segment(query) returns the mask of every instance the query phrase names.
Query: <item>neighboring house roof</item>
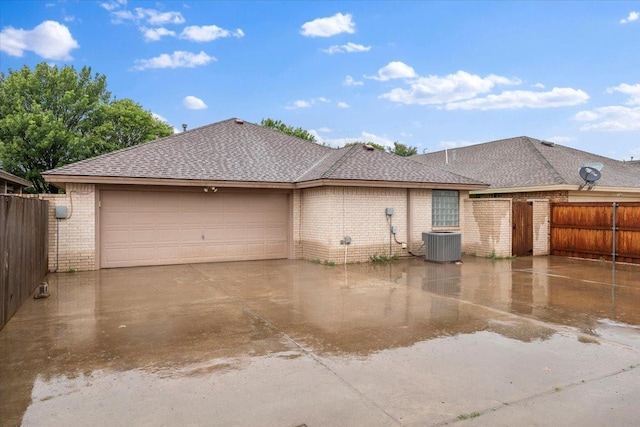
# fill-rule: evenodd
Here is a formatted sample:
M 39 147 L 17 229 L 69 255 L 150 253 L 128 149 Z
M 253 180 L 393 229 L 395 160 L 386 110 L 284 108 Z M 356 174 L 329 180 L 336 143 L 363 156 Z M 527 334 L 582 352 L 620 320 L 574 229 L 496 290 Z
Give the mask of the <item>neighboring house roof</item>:
M 124 182 L 121 180 L 144 179 L 208 182 L 267 183 L 294 184 L 322 180 L 377 181 L 453 184 L 463 186 L 486 188 L 481 182 L 436 168 L 423 166 L 411 160 L 358 145 L 341 149 L 329 148 L 264 127 L 237 119 L 230 119 L 164 138 L 58 168 L 44 173 L 45 179 L 53 183 L 76 182 Z
M 11 183 L 16 184 L 22 187 L 31 187 L 32 183 L 28 181 L 0 169 L 0 180 L 6 181 Z
M 601 179 L 597 181 L 596 187 L 613 187 L 640 188 L 640 168 L 630 162 L 624 162 L 525 136 L 524 136 L 414 156 L 410 158 L 426 165 L 441 167 L 449 171 L 491 184 L 489 189 L 524 188 L 551 186 L 577 187 L 584 183 L 578 172 L 583 164 L 598 162 L 603 164 Z

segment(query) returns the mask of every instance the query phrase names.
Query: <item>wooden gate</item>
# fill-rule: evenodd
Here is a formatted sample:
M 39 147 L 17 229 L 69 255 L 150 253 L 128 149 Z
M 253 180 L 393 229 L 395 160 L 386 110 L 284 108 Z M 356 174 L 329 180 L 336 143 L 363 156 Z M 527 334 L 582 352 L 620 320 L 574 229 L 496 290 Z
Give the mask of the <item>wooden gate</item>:
M 533 203 L 524 201 L 513 201 L 512 216 L 513 223 L 512 238 L 512 255 L 519 256 L 531 256 L 533 253 Z
M 48 263 L 48 202 L 36 199 L 28 199 L 16 196 L 0 196 L 0 330 L 4 326 L 35 289 L 46 274 Z
M 551 232 L 550 243 L 552 255 L 570 256 L 584 258 L 613 260 L 621 262 L 640 263 L 640 203 L 573 203 L 551 203 Z

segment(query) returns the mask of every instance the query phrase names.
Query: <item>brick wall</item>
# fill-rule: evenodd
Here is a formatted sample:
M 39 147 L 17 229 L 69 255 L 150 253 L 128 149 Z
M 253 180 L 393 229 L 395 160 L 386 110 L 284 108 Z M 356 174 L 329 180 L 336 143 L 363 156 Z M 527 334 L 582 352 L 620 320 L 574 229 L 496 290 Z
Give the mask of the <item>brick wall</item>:
M 545 200 L 528 200 L 533 202 L 533 255 L 548 255 L 550 251 L 550 204 L 548 200 L 544 199 Z
M 49 271 L 57 271 L 62 272 L 70 270 L 85 271 L 96 269 L 95 212 L 95 186 L 91 184 L 67 184 L 66 194 L 42 194 L 34 196 L 49 201 Z M 67 206 L 67 213 L 68 219 L 55 220 L 55 207 L 59 205 Z
M 411 233 L 409 247 L 412 253 L 421 254 L 425 254 L 422 238 L 422 232 L 432 231 L 432 193 L 430 189 L 411 189 L 409 192 L 409 202 L 410 208 L 409 217 L 411 221 Z
M 309 260 L 329 261 L 337 263 L 351 262 L 368 261 L 372 255 L 390 255 L 409 256 L 409 252 L 425 253 L 422 247 L 422 232 L 431 231 L 431 189 L 370 188 L 356 187 L 322 187 L 302 190 L 300 197 L 301 223 L 300 229 L 301 258 Z M 391 243 L 386 211 L 387 207 L 393 208 L 392 225 L 398 227 L 395 239 L 391 235 Z M 462 224 L 464 200 L 468 200 L 468 193 L 460 191 L 460 216 Z M 352 240 L 351 244 L 346 246 L 339 243 L 346 236 L 350 236 Z M 407 248 L 403 249 L 396 241 L 407 244 Z
M 292 237 L 291 242 L 292 246 L 291 255 L 293 259 L 302 259 L 302 248 L 301 225 L 301 190 L 293 190 L 291 194 L 291 210 L 292 214 L 291 223 L 292 228 L 291 233 Z
M 464 199 L 464 208 L 462 242 L 462 248 L 464 253 L 486 256 L 493 254 L 497 256 L 510 256 L 512 247 L 512 203 L 510 199 L 499 198 L 493 199 L 481 198 Z

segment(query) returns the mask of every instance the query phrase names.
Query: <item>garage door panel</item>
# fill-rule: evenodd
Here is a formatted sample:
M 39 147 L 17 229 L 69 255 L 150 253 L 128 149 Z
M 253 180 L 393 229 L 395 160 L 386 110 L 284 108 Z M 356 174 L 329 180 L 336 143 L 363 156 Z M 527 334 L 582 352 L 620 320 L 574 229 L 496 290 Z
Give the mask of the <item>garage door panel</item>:
M 273 239 L 280 240 L 286 236 L 287 231 L 285 227 L 271 227 L 266 230 L 266 238 L 269 239 Z
M 127 244 L 129 241 L 129 230 L 110 230 L 108 234 L 107 232 L 104 237 L 106 241 L 103 243 L 114 244 Z
M 141 244 L 153 244 L 157 241 L 158 235 L 157 231 L 152 229 L 141 229 L 135 230 L 135 229 L 130 231 L 129 235 L 130 237 L 130 243 L 134 245 Z
M 288 193 L 203 193 L 113 191 L 104 189 L 101 193 L 100 221 L 101 225 L 101 267 L 173 264 L 183 263 L 287 258 L 288 254 L 288 234 L 289 212 Z
M 266 253 L 269 254 L 276 254 L 281 253 L 281 252 L 286 250 L 286 246 L 284 243 L 280 242 L 275 242 L 277 243 L 267 243 L 266 246 Z
M 263 243 L 255 243 L 247 245 L 247 253 L 249 256 L 256 257 L 260 257 L 264 255 L 265 255 L 265 244 Z

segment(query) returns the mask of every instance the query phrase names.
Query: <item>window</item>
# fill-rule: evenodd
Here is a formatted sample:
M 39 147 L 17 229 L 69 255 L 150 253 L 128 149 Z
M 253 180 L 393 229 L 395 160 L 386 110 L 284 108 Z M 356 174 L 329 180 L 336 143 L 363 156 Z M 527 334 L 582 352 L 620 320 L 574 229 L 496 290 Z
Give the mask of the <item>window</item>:
M 455 227 L 459 226 L 459 195 L 458 191 L 442 190 L 432 190 L 432 227 Z

